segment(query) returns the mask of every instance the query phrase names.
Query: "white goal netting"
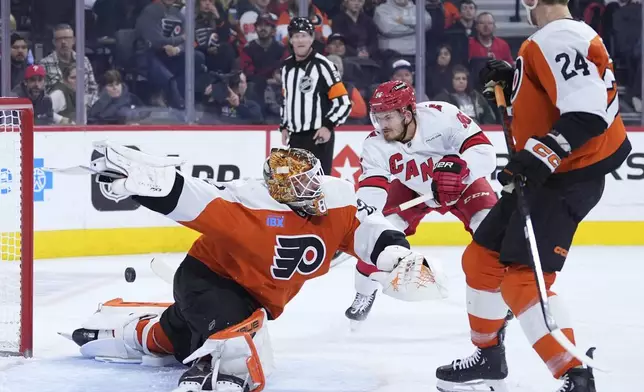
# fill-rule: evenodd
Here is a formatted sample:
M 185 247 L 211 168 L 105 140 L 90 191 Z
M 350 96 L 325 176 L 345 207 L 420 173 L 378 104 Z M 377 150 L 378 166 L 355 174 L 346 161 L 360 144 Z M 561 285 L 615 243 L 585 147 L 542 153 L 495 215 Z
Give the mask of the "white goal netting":
M 21 209 L 22 192 L 20 178 L 21 174 L 21 136 L 22 128 L 20 110 L 2 110 L 0 104 L 0 353 L 17 353 L 20 348 L 21 314 Z

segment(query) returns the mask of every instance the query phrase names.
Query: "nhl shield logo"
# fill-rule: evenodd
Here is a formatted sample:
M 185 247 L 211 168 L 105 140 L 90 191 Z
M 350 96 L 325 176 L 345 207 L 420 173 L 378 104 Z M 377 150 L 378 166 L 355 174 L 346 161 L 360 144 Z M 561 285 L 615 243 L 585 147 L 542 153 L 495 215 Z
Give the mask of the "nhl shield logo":
M 307 93 L 312 91 L 313 89 L 313 81 L 311 77 L 307 76 L 303 76 L 300 80 L 299 86 L 299 90 L 303 93 Z

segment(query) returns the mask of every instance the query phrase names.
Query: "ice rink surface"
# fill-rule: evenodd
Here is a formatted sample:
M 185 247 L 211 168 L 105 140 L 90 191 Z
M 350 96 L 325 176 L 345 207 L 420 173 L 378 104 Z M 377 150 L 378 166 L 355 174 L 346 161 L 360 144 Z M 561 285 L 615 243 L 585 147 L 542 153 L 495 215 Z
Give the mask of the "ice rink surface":
M 435 391 L 435 367 L 472 353 L 464 299 L 464 277 L 460 265 L 461 247 L 428 247 L 418 249 L 441 260 L 450 279 L 450 298 L 439 302 L 405 303 L 379 294 L 369 318 L 358 332 L 351 332 L 343 313 L 353 298 L 354 261 L 348 262 L 333 269 L 328 275 L 307 283 L 299 295 L 289 304 L 284 315 L 269 324 L 277 367 L 268 383 L 267 392 L 398 392 Z M 114 365 L 81 358 L 76 344 L 57 335 L 57 331 L 71 332 L 92 314 L 100 303 L 119 296 L 128 301 L 172 301 L 171 287 L 155 276 L 147 266 L 153 255 L 47 260 L 37 260 L 35 266 L 35 336 L 34 359 L 0 358 L 0 392 L 129 392 L 172 391 L 183 368 L 150 368 L 137 365 Z M 574 322 L 578 344 L 583 347 L 597 345 L 596 358 L 611 368 L 611 373 L 595 372 L 598 392 L 642 391 L 641 374 L 644 356 L 644 309 L 642 303 L 643 247 L 577 247 L 572 250 L 563 273 L 553 287 L 565 300 Z M 554 392 L 560 383 L 552 378 L 523 335 L 518 322 L 514 319 L 509 326 L 506 342 L 510 374 L 507 380 L 510 392 Z M 124 280 L 124 269 L 129 266 L 136 268 L 137 280 L 131 284 Z M 183 254 L 161 255 L 169 262 L 179 263 Z

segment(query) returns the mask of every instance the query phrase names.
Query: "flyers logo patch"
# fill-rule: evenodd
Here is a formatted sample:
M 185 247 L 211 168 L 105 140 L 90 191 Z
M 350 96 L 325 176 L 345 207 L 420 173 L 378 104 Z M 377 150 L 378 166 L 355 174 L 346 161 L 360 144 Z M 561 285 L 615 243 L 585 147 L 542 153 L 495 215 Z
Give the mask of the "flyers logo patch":
M 280 235 L 276 236 L 275 254 L 273 258 L 273 264 L 271 267 L 271 274 L 275 279 L 282 280 L 290 280 L 296 272 L 302 275 L 309 275 L 318 270 L 323 263 L 326 255 L 326 248 L 322 239 L 318 236 L 309 234 L 310 235 L 284 236 Z

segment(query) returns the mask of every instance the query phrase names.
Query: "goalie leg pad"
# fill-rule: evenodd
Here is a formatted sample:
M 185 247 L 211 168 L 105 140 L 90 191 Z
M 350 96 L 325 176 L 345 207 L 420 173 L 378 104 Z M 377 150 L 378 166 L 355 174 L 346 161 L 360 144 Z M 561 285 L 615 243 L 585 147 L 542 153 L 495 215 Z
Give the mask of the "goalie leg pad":
M 265 387 L 266 377 L 272 372 L 274 365 L 272 349 L 266 323 L 267 315 L 264 309 L 259 309 L 243 322 L 211 335 L 202 346 L 195 351 L 183 361 L 185 365 L 208 355 L 212 356 L 212 368 L 214 374 L 218 374 L 218 378 L 222 376 L 232 376 L 245 381 L 245 385 L 252 391 L 259 392 Z
M 121 298 L 116 298 L 101 305 L 98 310 L 82 325 L 83 329 L 98 331 L 96 340 L 89 341 L 80 347 L 80 351 L 83 356 L 107 362 L 141 363 L 152 366 L 163 366 L 177 361 L 168 353 L 158 347 L 168 347 L 167 338 L 158 333 L 156 337 L 153 331 L 158 329 L 159 315 L 171 304 L 163 303 L 152 303 L 124 302 Z

